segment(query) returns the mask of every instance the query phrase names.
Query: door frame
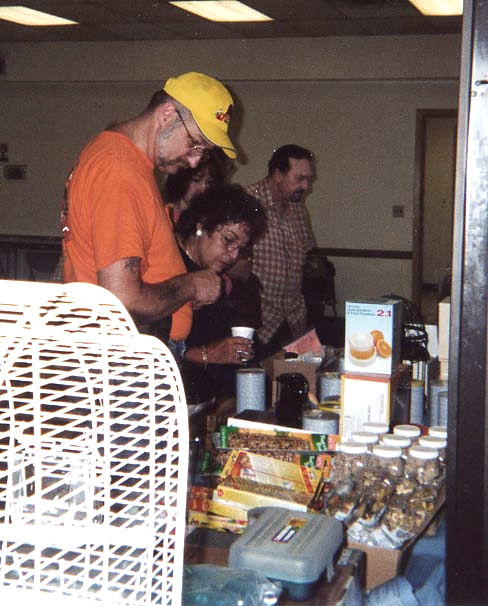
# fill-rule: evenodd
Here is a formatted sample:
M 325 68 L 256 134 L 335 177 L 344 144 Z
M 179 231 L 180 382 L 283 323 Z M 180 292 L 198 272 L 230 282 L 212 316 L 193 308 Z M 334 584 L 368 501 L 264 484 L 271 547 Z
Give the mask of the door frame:
M 423 226 L 424 192 L 425 164 L 426 130 L 426 123 L 428 118 L 457 118 L 458 114 L 457 109 L 419 109 L 416 114 L 415 155 L 414 180 L 413 219 L 412 254 L 412 299 L 420 308 L 422 292 L 423 250 L 424 231 Z

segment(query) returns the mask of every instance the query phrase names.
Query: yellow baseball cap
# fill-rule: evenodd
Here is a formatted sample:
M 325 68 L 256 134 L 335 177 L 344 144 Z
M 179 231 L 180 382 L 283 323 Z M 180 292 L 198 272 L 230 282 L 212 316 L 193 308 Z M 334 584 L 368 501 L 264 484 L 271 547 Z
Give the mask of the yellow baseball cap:
M 177 101 L 189 109 L 202 134 L 213 144 L 223 149 L 226 155 L 231 158 L 236 158 L 235 149 L 228 135 L 228 127 L 232 113 L 233 105 L 233 100 L 229 92 L 221 82 L 214 78 L 198 72 L 189 72 L 179 76 L 170 78 L 165 83 L 163 90 Z

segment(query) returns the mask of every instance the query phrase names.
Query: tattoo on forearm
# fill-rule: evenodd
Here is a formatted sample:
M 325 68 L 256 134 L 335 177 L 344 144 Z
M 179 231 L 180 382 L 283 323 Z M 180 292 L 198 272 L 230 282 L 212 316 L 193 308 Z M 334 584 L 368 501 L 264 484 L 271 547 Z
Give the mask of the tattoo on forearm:
M 131 257 L 125 259 L 124 269 L 128 269 L 130 271 L 134 274 L 138 274 L 140 271 L 140 258 L 138 257 Z
M 161 300 L 173 301 L 180 297 L 180 289 L 178 285 L 172 284 L 163 284 L 160 291 L 159 296 Z

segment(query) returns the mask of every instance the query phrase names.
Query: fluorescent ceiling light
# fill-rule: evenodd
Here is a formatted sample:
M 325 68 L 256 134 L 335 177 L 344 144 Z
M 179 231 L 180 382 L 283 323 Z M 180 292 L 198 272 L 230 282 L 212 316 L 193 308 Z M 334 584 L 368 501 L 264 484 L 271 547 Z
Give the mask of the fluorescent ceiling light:
M 49 26 L 72 25 L 77 25 L 77 22 L 52 15 L 21 6 L 5 6 L 0 8 L 0 19 L 5 20 L 19 24 L 29 26 Z
M 422 14 L 430 16 L 454 16 L 463 14 L 463 0 L 409 0 Z
M 272 19 L 266 15 L 255 10 L 236 0 L 178 0 L 168 2 L 171 4 L 186 11 L 193 13 L 201 17 L 212 21 L 223 22 L 246 22 L 271 21 Z

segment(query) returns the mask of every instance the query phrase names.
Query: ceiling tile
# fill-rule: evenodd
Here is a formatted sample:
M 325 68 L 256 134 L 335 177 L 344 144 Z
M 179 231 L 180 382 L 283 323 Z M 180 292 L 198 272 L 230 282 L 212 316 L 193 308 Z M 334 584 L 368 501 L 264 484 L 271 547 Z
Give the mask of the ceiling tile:
M 462 18 L 428 18 L 423 16 L 406 0 L 246 0 L 249 5 L 272 17 L 273 21 L 261 23 L 229 23 L 223 24 L 209 21 L 170 5 L 168 0 L 20 0 L 23 5 L 81 22 L 78 27 L 28 27 L 16 25 L 0 20 L 0 41 L 82 41 L 199 39 L 344 36 L 365 35 L 405 35 L 461 33 Z M 0 5 L 11 5 L 13 0 L 0 0 Z

